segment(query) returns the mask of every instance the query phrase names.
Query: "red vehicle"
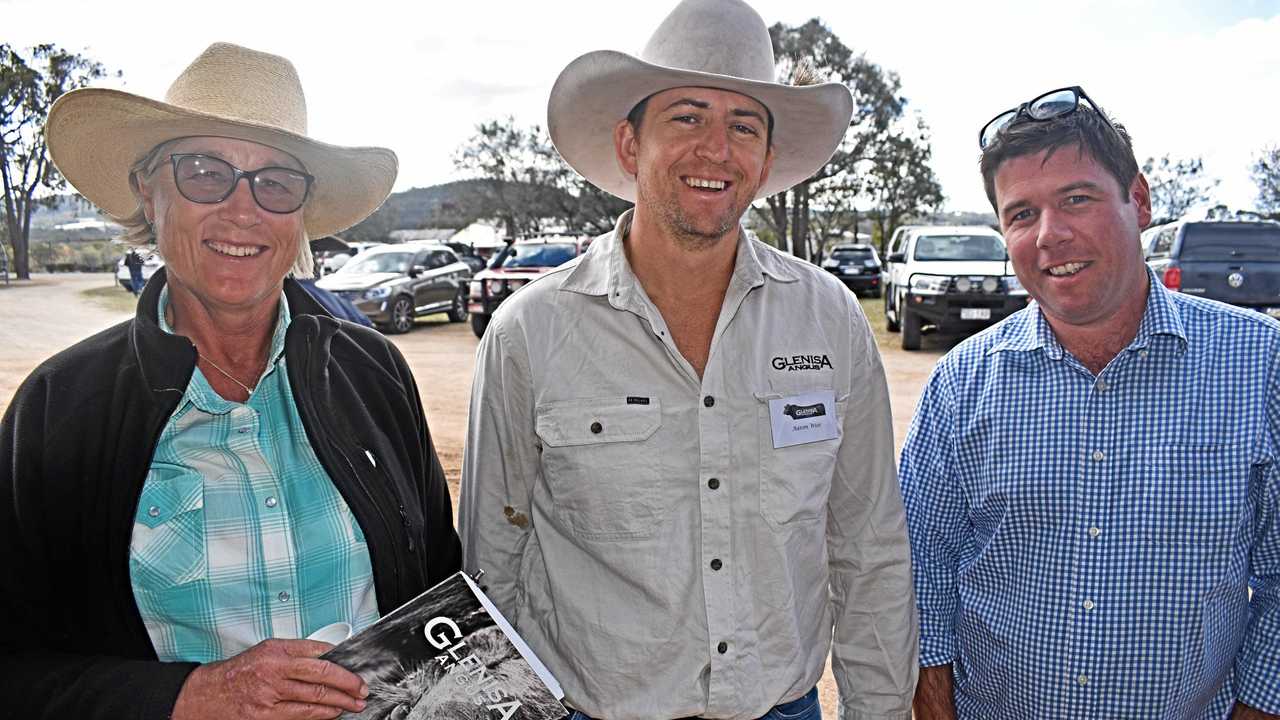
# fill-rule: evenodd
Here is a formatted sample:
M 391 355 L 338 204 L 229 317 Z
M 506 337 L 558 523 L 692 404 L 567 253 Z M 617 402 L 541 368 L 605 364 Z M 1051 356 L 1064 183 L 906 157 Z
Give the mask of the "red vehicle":
M 468 310 L 473 331 L 478 338 L 483 336 L 492 314 L 504 300 L 528 282 L 586 251 L 592 239 L 557 236 L 518 240 L 513 242 L 495 256 L 487 268 L 477 273 L 470 281 Z

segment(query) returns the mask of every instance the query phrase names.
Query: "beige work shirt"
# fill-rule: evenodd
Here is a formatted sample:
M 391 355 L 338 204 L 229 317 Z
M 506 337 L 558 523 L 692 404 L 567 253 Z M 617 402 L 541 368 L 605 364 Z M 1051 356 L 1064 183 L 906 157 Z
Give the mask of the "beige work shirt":
M 498 309 L 478 350 L 462 479 L 460 525 L 467 571 L 483 568 L 491 597 L 563 685 L 567 704 L 594 717 L 615 720 L 702 717 L 750 719 L 805 693 L 820 679 L 830 649 L 845 719 L 908 718 L 917 674 L 917 627 L 903 509 L 895 473 L 890 408 L 881 360 L 860 305 L 831 275 L 740 234 L 735 267 L 721 310 L 702 380 L 679 352 L 661 315 L 632 273 L 623 249 L 630 213 L 584 255 L 526 286 Z M 838 438 L 775 449 L 769 402 L 818 391 L 834 393 Z

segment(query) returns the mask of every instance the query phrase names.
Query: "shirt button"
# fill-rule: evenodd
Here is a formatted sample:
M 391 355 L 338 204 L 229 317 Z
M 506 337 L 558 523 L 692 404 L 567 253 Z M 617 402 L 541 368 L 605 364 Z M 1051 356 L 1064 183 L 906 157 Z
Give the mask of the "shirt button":
M 1079 685 L 1083 686 L 1088 684 L 1089 679 L 1085 674 L 1081 674 L 1077 676 L 1077 681 Z
M 708 395 L 703 398 L 703 403 L 705 407 L 710 408 L 715 405 L 715 400 L 713 396 Z
M 728 646 L 727 642 L 721 641 L 717 646 L 717 650 L 719 654 L 724 654 L 728 651 Z
M 710 566 L 713 571 L 718 571 L 722 568 L 723 564 L 721 560 L 717 558 L 711 561 Z
M 152 505 L 154 506 L 150 506 L 147 512 L 150 517 L 155 518 L 160 515 L 160 509 L 156 506 Z
M 291 598 L 290 594 L 286 591 L 282 591 L 277 595 L 279 602 L 288 602 Z
M 1095 385 L 1096 389 L 1100 392 L 1106 391 L 1109 387 L 1106 381 L 1100 378 L 1097 381 Z
M 1095 603 L 1091 600 L 1087 599 L 1082 603 L 1083 608 L 1088 611 L 1090 611 L 1095 608 Z
M 277 499 L 273 496 L 268 496 L 264 502 L 267 508 L 272 508 L 276 507 L 278 503 Z
M 1103 452 L 1099 450 L 1095 450 L 1092 454 L 1092 459 L 1096 461 L 1102 461 L 1105 457 Z
M 245 434 L 249 432 L 251 428 L 245 427 L 241 427 L 236 431 L 240 434 Z
M 590 427 L 590 431 L 594 434 L 600 434 L 603 428 L 601 423 L 597 421 L 592 423 Z
M 1149 353 L 1148 350 L 1144 349 L 1138 352 L 1140 358 L 1147 358 Z
M 709 489 L 713 490 L 717 490 L 720 486 L 720 481 L 716 478 L 711 478 L 708 482 Z
M 1101 534 L 1101 530 L 1095 526 L 1089 528 L 1088 533 L 1092 538 L 1097 538 Z

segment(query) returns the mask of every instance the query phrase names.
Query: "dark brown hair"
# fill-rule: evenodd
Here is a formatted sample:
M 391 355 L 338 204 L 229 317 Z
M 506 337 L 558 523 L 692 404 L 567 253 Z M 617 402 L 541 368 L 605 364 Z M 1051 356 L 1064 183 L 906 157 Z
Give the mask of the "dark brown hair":
M 986 194 L 998 218 L 999 212 L 995 195 L 994 178 L 1000 166 L 1008 160 L 1047 151 L 1046 160 L 1059 150 L 1073 148 L 1102 165 L 1119 184 L 1124 202 L 1129 200 L 1127 189 L 1139 171 L 1128 131 L 1119 123 L 1113 123 L 1115 132 L 1097 110 L 1084 103 L 1072 113 L 1046 121 L 1015 120 L 999 132 L 994 141 L 983 150 L 980 163 Z

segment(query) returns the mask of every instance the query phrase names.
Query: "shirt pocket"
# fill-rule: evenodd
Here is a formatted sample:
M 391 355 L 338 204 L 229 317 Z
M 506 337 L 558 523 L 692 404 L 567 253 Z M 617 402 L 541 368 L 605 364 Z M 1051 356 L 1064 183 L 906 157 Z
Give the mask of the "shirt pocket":
M 798 523 L 812 523 L 824 518 L 831 484 L 843 431 L 843 426 L 849 394 L 836 391 L 836 420 L 840 434 L 836 438 L 774 449 L 769 401 L 786 397 L 831 389 L 822 387 L 805 387 L 792 391 L 778 392 L 773 390 L 754 393 L 757 403 L 757 442 L 759 449 L 759 464 L 760 512 L 765 519 L 778 526 L 788 526 Z
M 1167 446 L 1155 449 L 1143 483 L 1143 509 L 1140 529 L 1142 537 L 1163 547 L 1204 549 L 1225 562 L 1239 534 L 1247 531 L 1251 518 L 1250 501 L 1250 483 L 1255 471 L 1247 444 Z
M 205 543 L 204 478 L 187 467 L 162 463 L 153 463 L 138 501 L 130 546 L 130 565 L 135 587 L 152 591 L 186 585 L 204 579 L 207 574 L 207 556 Z
M 536 432 L 542 443 L 541 464 L 556 516 L 575 536 L 583 539 L 621 541 L 651 538 L 664 518 L 666 506 L 661 488 L 661 456 L 651 440 L 662 424 L 661 403 L 657 398 L 648 398 L 648 404 L 633 404 L 623 397 L 577 399 L 541 403 L 536 406 Z

